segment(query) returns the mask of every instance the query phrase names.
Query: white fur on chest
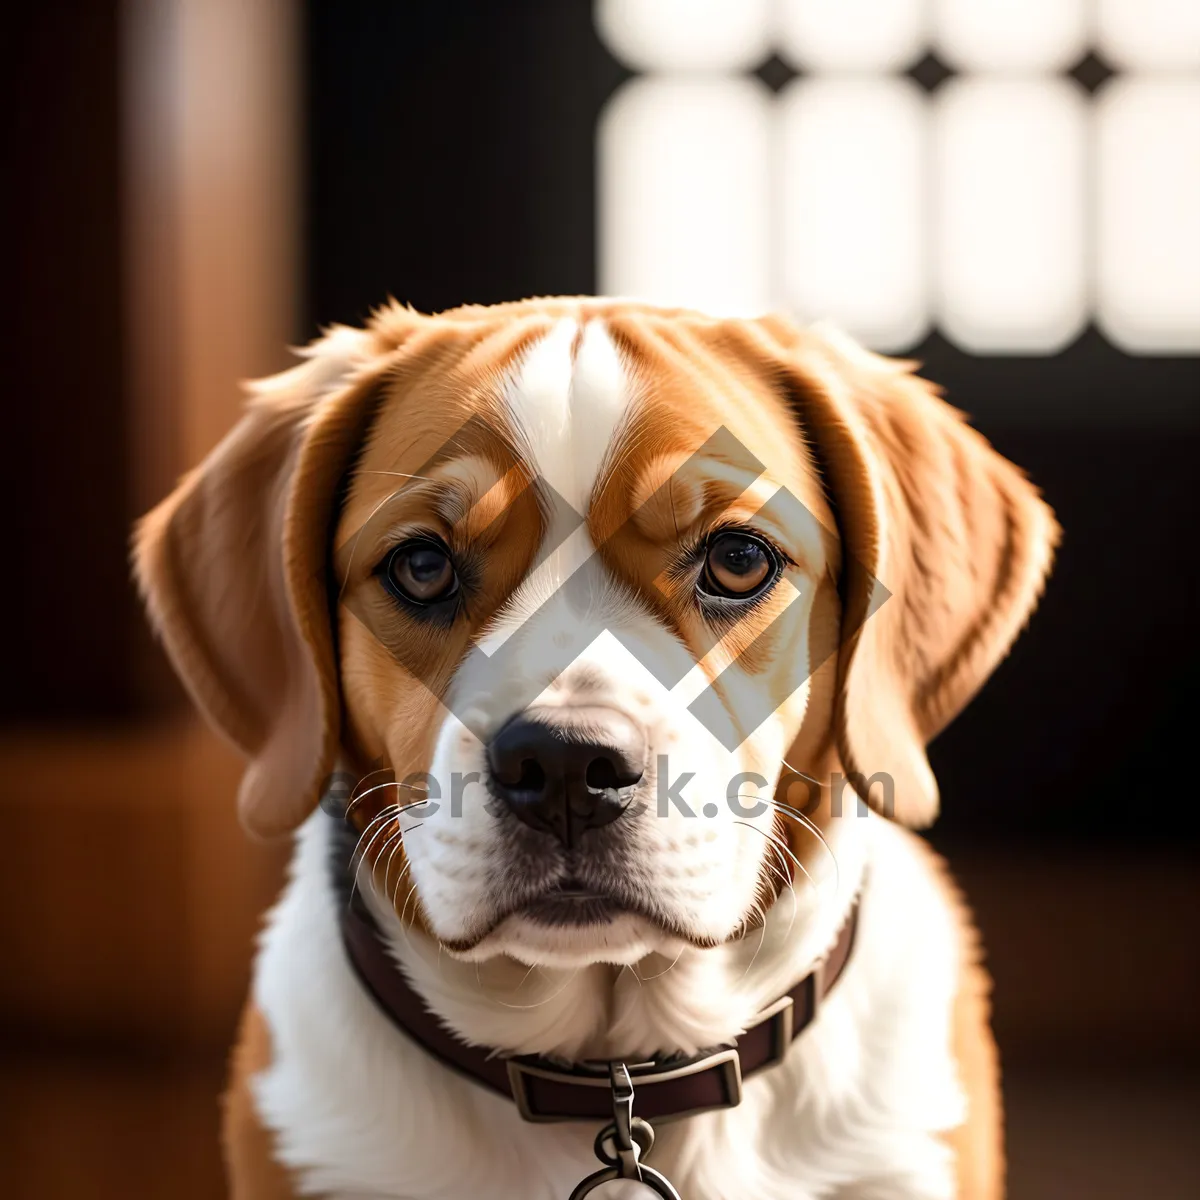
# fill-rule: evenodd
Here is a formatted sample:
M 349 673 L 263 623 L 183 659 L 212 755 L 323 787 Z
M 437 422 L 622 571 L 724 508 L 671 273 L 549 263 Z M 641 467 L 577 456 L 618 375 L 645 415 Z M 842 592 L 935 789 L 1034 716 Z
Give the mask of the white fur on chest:
M 771 1200 L 952 1198 L 950 1154 L 936 1134 L 962 1122 L 965 1107 L 950 1051 L 950 1019 L 958 966 L 953 922 L 932 879 L 903 834 L 878 818 L 863 818 L 860 851 L 842 855 L 842 895 L 814 910 L 803 892 L 794 923 L 787 895 L 776 905 L 760 952 L 752 933 L 746 944 L 691 954 L 657 979 L 585 972 L 540 982 L 536 1009 L 491 1001 L 470 965 L 440 960 L 412 942 L 395 946 L 422 994 L 457 1003 L 454 1025 L 474 1029 L 495 1021 L 508 1044 L 543 1042 L 534 1049 L 635 1038 L 666 1045 L 677 1020 L 691 1037 L 707 1020 L 715 1031 L 790 987 L 828 943 L 848 902 L 847 886 L 867 864 L 868 877 L 853 960 L 815 1022 L 795 1043 L 784 1064 L 748 1081 L 741 1107 L 661 1127 L 652 1160 L 689 1200 Z M 252 994 L 271 1031 L 274 1060 L 254 1083 L 260 1112 L 305 1194 L 350 1200 L 561 1200 L 593 1168 L 591 1125 L 528 1125 L 512 1103 L 450 1072 L 395 1029 L 360 986 L 343 954 L 328 867 L 329 818 L 317 812 L 299 834 L 290 885 L 266 924 Z

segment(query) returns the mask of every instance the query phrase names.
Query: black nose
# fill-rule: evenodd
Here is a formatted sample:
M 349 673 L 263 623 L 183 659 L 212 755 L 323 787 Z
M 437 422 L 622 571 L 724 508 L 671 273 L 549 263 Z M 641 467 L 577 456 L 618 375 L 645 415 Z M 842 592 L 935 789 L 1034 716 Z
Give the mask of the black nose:
M 618 710 L 596 707 L 558 712 L 550 710 L 520 714 L 506 723 L 489 743 L 488 752 L 493 790 L 519 819 L 531 827 L 551 833 L 570 848 L 576 846 L 583 831 L 609 823 L 621 815 L 629 798 L 620 792 L 637 784 L 643 776 L 646 750 L 645 734 L 638 724 Z

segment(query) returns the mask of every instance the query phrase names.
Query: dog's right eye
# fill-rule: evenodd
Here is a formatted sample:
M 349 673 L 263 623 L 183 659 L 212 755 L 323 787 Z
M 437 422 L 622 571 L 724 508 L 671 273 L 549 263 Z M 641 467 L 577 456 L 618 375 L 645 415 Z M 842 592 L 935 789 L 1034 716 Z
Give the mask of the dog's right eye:
M 399 599 L 420 606 L 436 605 L 452 598 L 459 590 L 459 580 L 449 549 L 432 538 L 415 538 L 402 543 L 394 548 L 382 562 L 379 573 L 385 588 Z

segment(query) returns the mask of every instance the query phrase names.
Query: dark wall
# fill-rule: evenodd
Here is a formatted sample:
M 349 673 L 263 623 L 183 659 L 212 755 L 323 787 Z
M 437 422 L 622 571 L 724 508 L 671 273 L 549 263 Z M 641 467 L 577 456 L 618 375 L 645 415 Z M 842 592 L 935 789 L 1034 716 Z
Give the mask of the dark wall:
M 0 76 L 0 108 L 3 112 L 0 224 L 5 236 L 5 405 L 0 457 L 0 510 L 6 514 L 8 533 L 0 658 L 0 721 L 117 716 L 132 703 L 130 652 L 135 616 L 125 561 L 128 513 L 121 307 L 118 3 L 98 2 L 15 7 L 5 19 L 6 65 Z
M 1137 428 L 1132 422 L 1127 428 L 1013 428 L 981 423 L 997 448 L 1027 469 L 1055 509 L 1066 533 L 1041 605 L 1010 657 L 967 710 L 933 745 L 930 756 L 943 788 L 944 815 L 937 828 L 937 839 L 977 833 L 992 839 L 1035 834 L 1041 839 L 1099 840 L 1125 844 L 1195 840 L 1190 757 L 1200 654 L 1196 620 L 1200 574 L 1200 506 L 1194 465 L 1200 442 L 1195 432 Z
M 1041 610 L 1011 657 L 960 720 L 936 742 L 931 753 L 946 796 L 938 841 L 1018 838 L 1174 842 L 1188 835 L 1188 797 L 1164 803 L 1163 790 L 1186 788 L 1189 696 L 1200 674 L 1195 620 L 1200 561 L 1195 459 L 1200 446 L 1200 360 L 1130 358 L 1091 332 L 1053 358 L 979 358 L 962 353 L 934 334 L 915 354 L 1000 449 L 1027 469 L 1056 509 L 1067 534 Z M 312 1 L 308 4 L 310 296 L 311 323 L 358 319 L 389 293 L 422 309 L 595 289 L 593 129 L 602 103 L 626 75 L 595 39 L 589 0 L 527 0 L 499 5 L 476 0 L 448 5 Z
M 394 4 L 381 0 L 314 0 L 308 4 L 309 132 L 309 309 L 312 323 L 358 320 L 390 294 L 427 312 L 469 302 L 492 303 L 529 295 L 592 291 L 594 276 L 594 176 L 591 132 L 601 105 L 625 73 L 599 46 L 592 30 L 590 0 L 532 0 Z

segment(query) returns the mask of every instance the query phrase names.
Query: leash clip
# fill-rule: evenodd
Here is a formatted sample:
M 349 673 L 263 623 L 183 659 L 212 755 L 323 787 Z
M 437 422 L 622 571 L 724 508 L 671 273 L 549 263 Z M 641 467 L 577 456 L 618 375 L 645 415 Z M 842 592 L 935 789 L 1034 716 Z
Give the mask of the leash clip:
M 613 1121 L 601 1129 L 594 1142 L 594 1152 L 604 1167 L 582 1181 L 572 1192 L 569 1200 L 582 1200 L 603 1184 L 619 1179 L 640 1182 L 663 1200 L 681 1200 L 678 1192 L 664 1176 L 643 1163 L 654 1145 L 655 1133 L 649 1122 L 633 1115 L 635 1093 L 627 1065 L 622 1060 L 609 1063 L 609 1079 L 612 1101 Z

